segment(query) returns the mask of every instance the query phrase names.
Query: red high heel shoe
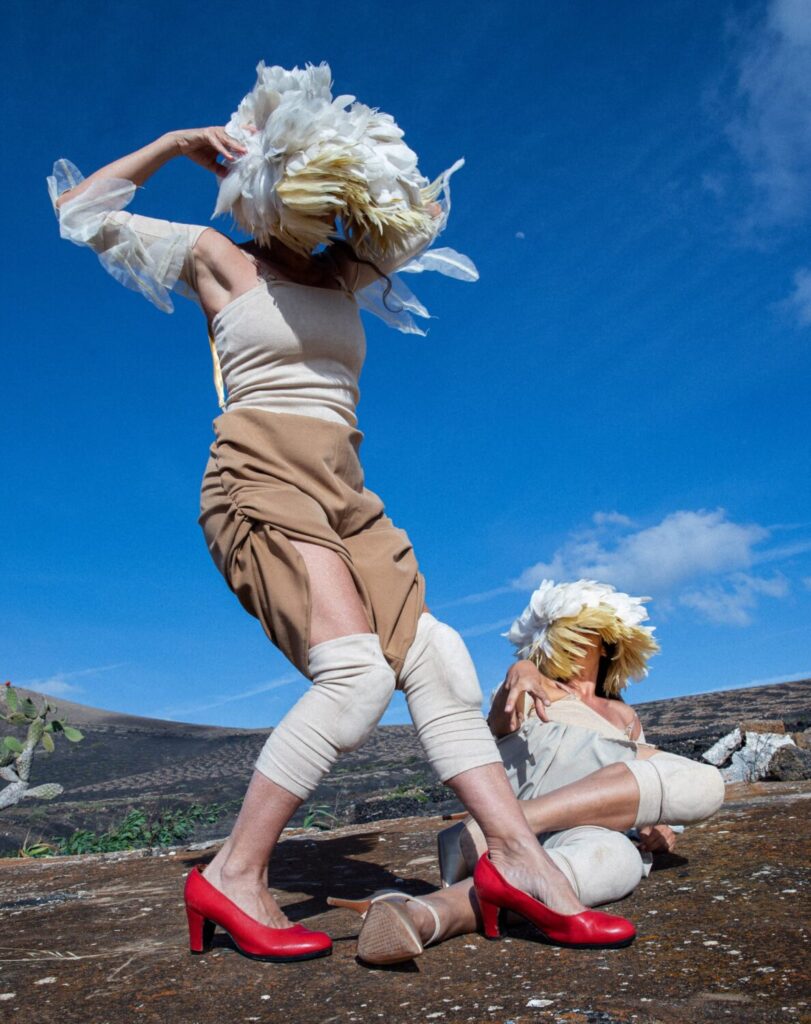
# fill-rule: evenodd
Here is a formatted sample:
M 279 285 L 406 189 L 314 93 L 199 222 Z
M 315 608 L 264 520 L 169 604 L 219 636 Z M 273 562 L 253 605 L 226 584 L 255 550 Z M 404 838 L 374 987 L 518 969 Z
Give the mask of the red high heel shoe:
M 559 946 L 591 949 L 600 948 L 618 948 L 628 946 L 635 938 L 636 932 L 632 923 L 623 918 L 596 911 L 587 911 L 572 915 L 565 915 L 555 912 L 542 903 L 506 882 L 490 860 L 489 853 L 484 853 L 478 862 L 474 872 L 473 881 L 484 922 L 485 936 L 489 939 L 500 938 L 499 913 L 501 909 L 509 909 L 534 924 L 550 942 Z
M 328 955 L 332 952 L 332 941 L 326 933 L 312 930 L 300 925 L 283 928 L 273 928 L 261 924 L 252 918 L 207 881 L 202 874 L 203 867 L 199 865 L 190 871 L 187 877 L 184 893 L 189 929 L 191 953 L 202 953 L 210 950 L 216 925 L 222 927 L 229 935 L 240 953 L 252 959 L 270 962 L 300 961 Z

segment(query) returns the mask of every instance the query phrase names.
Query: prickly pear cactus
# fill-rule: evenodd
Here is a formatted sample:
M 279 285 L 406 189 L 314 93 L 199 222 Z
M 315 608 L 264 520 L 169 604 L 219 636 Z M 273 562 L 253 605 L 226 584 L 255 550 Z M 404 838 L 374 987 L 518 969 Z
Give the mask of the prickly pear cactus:
M 0 744 L 0 778 L 8 783 L 0 792 L 0 809 L 15 805 L 24 798 L 52 799 L 64 792 L 63 787 L 56 783 L 46 783 L 31 787 L 29 780 L 34 753 L 39 746 L 48 753 L 54 751 L 54 736 L 60 733 L 70 742 L 80 742 L 83 738 L 81 731 L 65 723 L 62 719 L 54 717 L 58 709 L 46 701 L 41 707 L 29 698 L 22 699 L 9 682 L 0 688 L 0 720 L 16 726 L 28 726 L 24 741 L 12 735 L 5 736 Z

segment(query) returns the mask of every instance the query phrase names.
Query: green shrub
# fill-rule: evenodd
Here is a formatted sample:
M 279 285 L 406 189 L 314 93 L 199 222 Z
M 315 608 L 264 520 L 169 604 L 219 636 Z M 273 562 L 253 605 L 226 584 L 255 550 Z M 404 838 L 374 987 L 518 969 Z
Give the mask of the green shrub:
M 59 854 L 81 854 L 175 845 L 186 841 L 199 823 L 214 823 L 227 810 L 218 804 L 205 805 L 195 804 L 172 810 L 164 810 L 152 817 L 141 809 L 132 809 L 121 822 L 102 833 L 81 829 L 59 842 L 55 852 Z

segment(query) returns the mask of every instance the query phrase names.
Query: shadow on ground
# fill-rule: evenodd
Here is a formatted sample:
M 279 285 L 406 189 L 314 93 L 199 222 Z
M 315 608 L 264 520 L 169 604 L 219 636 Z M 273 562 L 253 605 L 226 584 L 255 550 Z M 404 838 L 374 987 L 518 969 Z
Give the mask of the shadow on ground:
M 332 958 L 291 965 L 260 964 L 237 955 L 223 937 L 209 954 L 193 958 L 188 952 L 181 888 L 188 869 L 213 855 L 213 849 L 28 861 L 0 860 L 0 1002 L 9 1019 L 35 1019 L 38 1024 L 100 1024 L 136 1021 L 187 1024 L 252 1021 L 332 1022 L 546 1022 L 558 1024 L 685 1024 L 808 1021 L 809 1010 L 807 889 L 809 782 L 730 786 L 727 803 L 712 821 L 686 831 L 677 852 L 616 909 L 636 922 L 640 935 L 632 947 L 614 952 L 561 950 L 536 942 L 528 929 L 518 929 L 502 942 L 488 943 L 479 935 L 456 938 L 399 969 L 369 970 L 355 960 L 358 919 L 348 911 L 327 909 L 326 894 L 356 896 L 396 884 L 417 895 L 436 885 L 435 836 L 444 823 L 436 818 L 412 818 L 344 828 L 332 833 L 292 835 L 281 843 L 271 873 L 272 887 L 291 918 L 328 931 L 336 941 Z

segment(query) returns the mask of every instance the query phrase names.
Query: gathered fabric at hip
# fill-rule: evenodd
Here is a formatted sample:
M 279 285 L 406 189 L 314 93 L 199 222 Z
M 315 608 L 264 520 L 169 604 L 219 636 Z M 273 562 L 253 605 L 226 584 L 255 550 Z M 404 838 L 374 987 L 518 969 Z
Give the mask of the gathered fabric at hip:
M 359 452 L 363 434 L 348 425 L 306 416 L 247 408 L 227 411 L 214 421 L 215 439 L 203 479 L 199 522 L 216 565 L 246 610 L 259 620 L 269 638 L 303 674 L 310 676 L 308 665 L 311 605 L 309 578 L 305 563 L 291 540 L 317 544 L 335 551 L 346 564 L 386 658 L 395 673 L 400 673 L 424 606 L 424 583 L 409 537 L 387 517 L 381 499 L 365 487 Z

